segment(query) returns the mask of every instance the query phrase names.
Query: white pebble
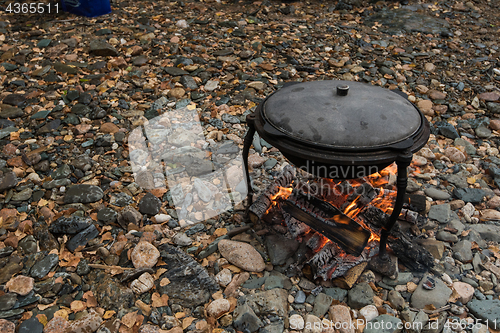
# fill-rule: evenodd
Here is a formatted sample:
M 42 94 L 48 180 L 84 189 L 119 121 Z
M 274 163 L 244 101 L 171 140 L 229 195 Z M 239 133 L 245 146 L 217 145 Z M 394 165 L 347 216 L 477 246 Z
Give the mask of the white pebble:
M 373 305 L 367 305 L 359 310 L 359 312 L 365 319 L 367 323 L 379 315 L 378 309 Z
M 302 330 L 304 327 L 304 320 L 302 316 L 298 314 L 295 314 L 289 317 L 289 319 L 290 329 L 295 330 Z
M 178 21 L 177 21 L 176 25 L 181 28 L 183 28 L 183 29 L 188 27 L 189 26 L 186 20 L 180 20 Z
M 112 149 L 114 150 L 118 148 L 119 146 L 116 142 L 112 144 Z
M 232 279 L 232 275 L 230 270 L 226 268 L 222 270 L 215 276 L 215 280 L 222 286 L 225 287 L 230 283 Z
M 171 218 L 171 216 L 167 214 L 158 214 L 154 216 L 157 223 L 159 223 L 168 222 Z
M 65 186 L 61 186 L 59 189 L 61 193 L 64 193 L 66 189 Z

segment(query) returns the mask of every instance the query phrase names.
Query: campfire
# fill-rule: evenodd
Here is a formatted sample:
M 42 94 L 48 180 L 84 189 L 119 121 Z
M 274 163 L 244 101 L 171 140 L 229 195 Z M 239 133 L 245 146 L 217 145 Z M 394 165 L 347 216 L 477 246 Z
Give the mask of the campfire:
M 316 177 L 287 165 L 273 183 L 260 193 L 249 208 L 250 217 L 254 223 L 262 222 L 276 232 L 305 243 L 307 247 L 307 253 L 303 261 L 296 264 L 306 273 L 310 273 L 312 277 L 327 280 L 347 275 L 355 270 L 360 274 L 374 256 L 378 255 L 381 229 L 388 221 L 393 208 L 397 193 L 394 183 L 396 166 L 392 165 L 369 176 L 360 179 L 338 180 Z M 431 255 L 413 241 L 411 234 L 404 233 L 394 228 L 388 240 L 388 246 L 401 263 L 416 271 L 426 271 L 433 263 Z M 422 224 L 425 220 L 417 211 L 421 203 L 416 205 L 408 199 L 398 218 L 412 225 Z

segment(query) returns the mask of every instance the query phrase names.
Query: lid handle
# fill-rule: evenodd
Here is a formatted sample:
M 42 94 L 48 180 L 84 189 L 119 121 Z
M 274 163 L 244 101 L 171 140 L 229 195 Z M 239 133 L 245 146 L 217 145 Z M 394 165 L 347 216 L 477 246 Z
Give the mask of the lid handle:
M 336 91 L 338 96 L 347 96 L 349 90 L 349 86 L 347 85 L 339 85 L 341 86 L 337 86 Z

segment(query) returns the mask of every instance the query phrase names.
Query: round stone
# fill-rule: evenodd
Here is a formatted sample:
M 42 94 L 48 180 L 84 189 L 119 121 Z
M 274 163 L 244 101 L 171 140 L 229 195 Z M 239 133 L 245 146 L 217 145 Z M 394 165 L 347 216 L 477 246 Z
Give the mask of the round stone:
M 305 324 L 304 320 L 302 316 L 298 314 L 294 314 L 289 317 L 289 324 L 291 329 L 294 330 L 300 330 L 304 329 Z
M 5 319 L 0 319 L 0 332 L 5 333 L 14 333 L 15 331 L 15 324 Z
M 44 333 L 58 333 L 65 332 L 68 326 L 68 322 L 63 318 L 59 316 L 55 316 L 48 322 L 44 329 Z
M 223 298 L 215 300 L 207 306 L 207 313 L 209 317 L 217 318 L 226 313 L 230 310 L 231 305 L 229 301 Z
M 156 247 L 151 244 L 147 242 L 141 241 L 135 247 L 131 254 L 131 259 L 133 264 L 135 268 L 152 268 L 157 262 L 160 256 L 160 253 Z
M 218 248 L 222 256 L 228 260 L 231 263 L 238 267 L 251 272 L 262 272 L 265 268 L 265 264 L 263 259 L 261 255 L 251 245 L 246 243 L 228 240 L 223 239 L 218 244 Z

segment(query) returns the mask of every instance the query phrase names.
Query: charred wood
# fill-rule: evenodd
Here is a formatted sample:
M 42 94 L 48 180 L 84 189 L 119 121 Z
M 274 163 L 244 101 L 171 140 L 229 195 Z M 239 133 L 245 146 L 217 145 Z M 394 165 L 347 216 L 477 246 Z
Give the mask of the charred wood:
M 388 246 L 398 258 L 400 263 L 414 271 L 419 272 L 425 272 L 434 266 L 434 259 L 430 252 L 412 240 L 406 235 L 394 228 L 388 240 Z
M 258 197 L 255 201 L 249 208 L 249 212 L 250 218 L 253 223 L 257 223 L 265 214 L 271 206 L 274 198 L 280 192 L 280 188 L 290 187 L 295 177 L 295 170 L 292 166 L 288 165 L 284 167 L 282 172 Z

